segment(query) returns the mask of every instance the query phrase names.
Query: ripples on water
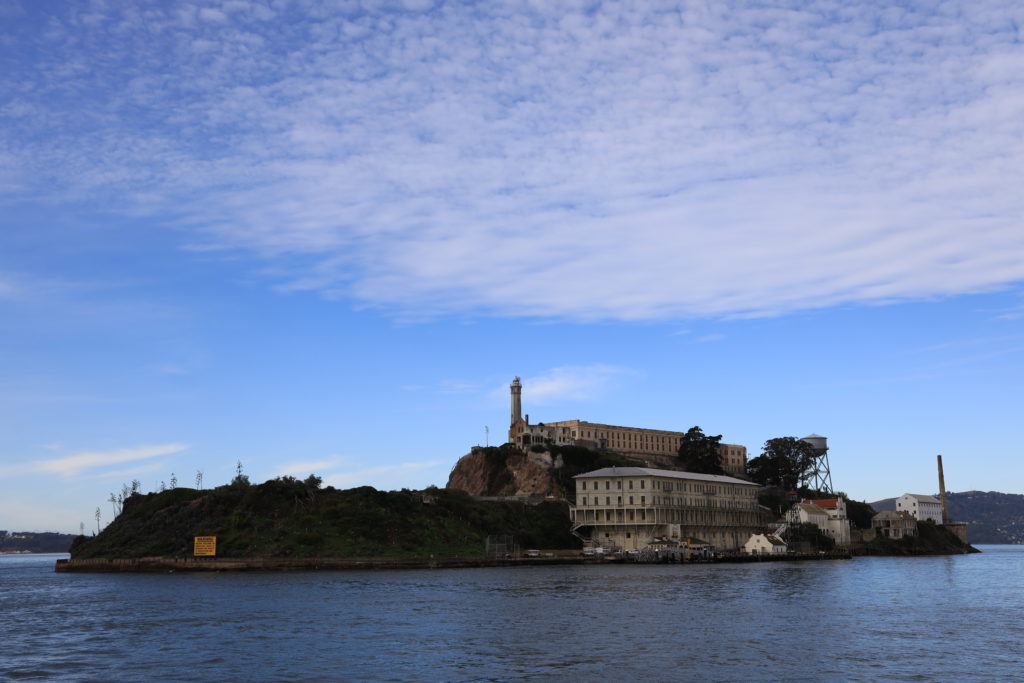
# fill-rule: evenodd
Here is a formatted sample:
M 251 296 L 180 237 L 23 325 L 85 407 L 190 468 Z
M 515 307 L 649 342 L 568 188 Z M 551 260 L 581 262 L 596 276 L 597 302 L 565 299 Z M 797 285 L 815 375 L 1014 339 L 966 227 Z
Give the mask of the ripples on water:
M 55 556 L 0 556 L 0 678 L 89 681 L 336 680 L 496 680 L 537 679 L 610 680 L 945 680 L 1018 678 L 1024 673 L 1024 547 L 987 546 L 983 555 L 915 558 L 859 558 L 852 561 L 790 562 L 739 565 L 567 566 L 540 568 L 298 573 L 122 575 L 52 573 Z

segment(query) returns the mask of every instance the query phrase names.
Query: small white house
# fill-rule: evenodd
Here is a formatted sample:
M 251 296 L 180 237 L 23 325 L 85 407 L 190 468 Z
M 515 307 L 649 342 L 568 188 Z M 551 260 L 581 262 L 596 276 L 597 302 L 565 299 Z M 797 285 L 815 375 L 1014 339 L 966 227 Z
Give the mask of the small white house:
M 785 554 L 788 548 L 786 543 L 779 536 L 772 534 L 752 534 L 743 547 L 743 553 L 753 555 L 776 554 Z
M 788 516 L 788 521 L 792 524 L 812 523 L 822 530 L 826 528 L 829 517 L 827 511 L 814 503 L 806 502 L 801 502 L 793 505 L 789 511 Z
M 896 499 L 896 511 L 906 511 L 917 520 L 922 521 L 930 520 L 936 523 L 942 523 L 942 511 L 941 502 L 932 496 L 906 493 Z

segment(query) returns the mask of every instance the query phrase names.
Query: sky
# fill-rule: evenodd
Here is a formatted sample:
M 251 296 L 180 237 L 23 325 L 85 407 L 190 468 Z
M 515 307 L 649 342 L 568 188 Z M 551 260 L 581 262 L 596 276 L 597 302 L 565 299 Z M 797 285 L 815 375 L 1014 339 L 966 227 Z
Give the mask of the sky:
M 827 435 L 833 484 L 859 501 L 938 490 L 934 456 L 943 454 L 947 489 L 1024 493 L 1020 423 L 1024 373 L 1024 7 L 1004 1 L 904 2 L 518 2 L 229 0 L 201 2 L 0 1 L 0 529 L 75 532 L 111 521 L 110 494 L 137 478 L 146 492 L 167 485 L 226 484 L 239 466 L 254 481 L 316 473 L 336 487 L 419 488 L 445 484 L 452 465 L 474 445 L 504 443 L 509 423 L 508 383 L 522 376 L 524 409 L 534 422 L 570 419 L 683 431 L 695 425 L 757 455 L 767 438 Z

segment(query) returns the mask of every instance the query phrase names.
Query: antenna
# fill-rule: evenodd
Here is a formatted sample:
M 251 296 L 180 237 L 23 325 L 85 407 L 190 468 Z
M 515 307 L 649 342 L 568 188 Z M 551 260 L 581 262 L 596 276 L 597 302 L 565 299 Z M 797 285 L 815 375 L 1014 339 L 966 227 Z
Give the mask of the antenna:
M 489 426 L 485 426 L 485 446 L 489 446 Z

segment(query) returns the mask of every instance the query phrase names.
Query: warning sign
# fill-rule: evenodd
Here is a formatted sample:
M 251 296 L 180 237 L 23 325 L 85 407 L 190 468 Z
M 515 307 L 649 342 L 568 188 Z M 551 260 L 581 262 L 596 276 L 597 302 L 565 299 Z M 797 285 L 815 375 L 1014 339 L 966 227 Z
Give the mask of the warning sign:
M 194 539 L 194 556 L 216 556 L 216 536 L 196 536 Z

